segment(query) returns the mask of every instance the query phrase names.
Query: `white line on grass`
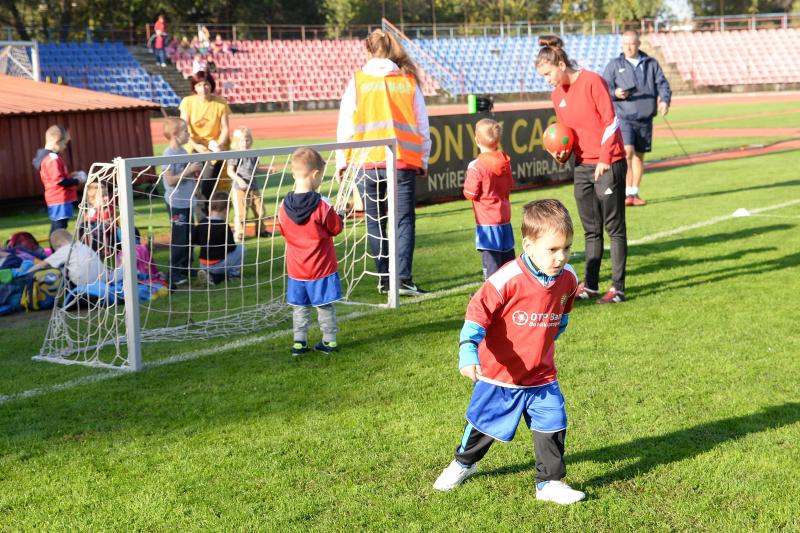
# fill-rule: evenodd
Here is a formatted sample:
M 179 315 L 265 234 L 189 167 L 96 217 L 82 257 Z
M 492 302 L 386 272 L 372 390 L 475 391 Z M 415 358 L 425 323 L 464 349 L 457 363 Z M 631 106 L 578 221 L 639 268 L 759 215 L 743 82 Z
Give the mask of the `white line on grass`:
M 245 347 L 290 334 L 291 330 L 285 330 L 237 340 L 213 347 L 185 353 L 146 363 L 145 368 L 154 368 L 198 359 L 234 349 Z M 79 378 L 55 385 L 31 389 L 19 393 L 7 395 L 0 395 L 0 406 L 17 401 L 49 394 L 128 375 L 130 373 L 118 371 L 103 371 L 105 372 Z M 629 241 L 629 245 L 639 245 L 736 218 L 731 215 L 723 215 L 693 224 L 686 225 L 649 235 L 633 241 Z M 472 282 L 443 290 L 430 292 L 416 297 L 406 299 L 407 304 L 445 297 L 472 288 L 480 286 L 482 282 Z M 800 198 L 778 204 L 749 210 L 751 215 L 757 215 L 770 211 L 800 204 Z M 369 310 L 350 313 L 340 317 L 339 321 L 347 321 L 376 314 L 382 311 L 382 308 L 374 308 Z

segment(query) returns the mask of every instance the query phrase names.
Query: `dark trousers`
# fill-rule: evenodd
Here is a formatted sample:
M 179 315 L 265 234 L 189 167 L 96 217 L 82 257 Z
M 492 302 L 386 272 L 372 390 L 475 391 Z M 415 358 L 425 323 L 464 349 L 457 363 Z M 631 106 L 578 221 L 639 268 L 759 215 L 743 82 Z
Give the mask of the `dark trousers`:
M 485 250 L 480 250 L 482 261 L 484 278 L 486 279 L 496 272 L 500 267 L 516 258 L 515 249 L 505 251 Z
M 165 50 L 162 46 L 162 48 L 155 48 L 155 56 L 157 63 L 161 64 L 165 64 L 166 62 L 166 55 Z
M 65 218 L 58 220 L 51 220 L 51 224 L 50 233 L 51 234 L 58 229 L 67 229 L 68 225 L 69 219 Z
M 177 209 L 168 206 L 168 210 L 170 215 L 171 231 L 170 252 L 170 277 L 169 281 L 171 284 L 181 279 L 189 277 L 189 269 L 192 259 L 192 250 L 190 246 L 190 238 L 192 225 L 190 208 Z
M 210 198 L 215 191 L 218 183 L 224 161 L 220 160 L 213 163 L 206 163 L 200 178 L 200 184 L 198 188 L 200 193 L 197 197 L 197 203 L 196 216 L 200 219 L 208 217 L 208 206 Z
M 566 430 L 562 430 L 554 433 L 544 433 L 532 430 L 533 436 L 536 474 L 535 478 L 537 483 L 539 482 L 563 479 L 566 475 L 566 467 L 563 459 Z M 478 462 L 485 456 L 495 439 L 479 431 L 467 423 L 469 433 L 465 443 L 456 448 L 455 459 L 463 465 L 471 465 Z
M 365 171 L 365 178 L 359 182 L 359 191 L 362 196 L 367 220 L 368 240 L 371 252 L 375 259 L 377 271 L 381 274 L 388 274 L 388 240 L 387 235 L 388 205 L 386 169 L 370 169 Z M 416 170 L 398 170 L 396 203 L 397 211 L 397 266 L 399 279 L 407 280 L 412 278 L 412 266 L 415 243 L 415 204 Z
M 599 274 L 604 245 L 603 238 L 603 228 L 607 231 L 611 241 L 612 286 L 619 291 L 624 293 L 627 252 L 627 238 L 625 218 L 625 180 L 627 169 L 627 160 L 621 159 L 613 164 L 595 183 L 594 179 L 595 165 L 583 164 L 575 166 L 574 179 L 574 194 L 585 236 L 586 263 L 585 282 L 588 289 L 599 290 Z

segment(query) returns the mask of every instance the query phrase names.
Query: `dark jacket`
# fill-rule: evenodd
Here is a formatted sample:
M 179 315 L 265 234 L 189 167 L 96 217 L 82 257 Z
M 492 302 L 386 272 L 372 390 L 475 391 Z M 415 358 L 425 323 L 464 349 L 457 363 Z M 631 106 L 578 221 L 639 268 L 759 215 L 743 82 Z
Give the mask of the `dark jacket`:
M 661 68 L 655 59 L 640 51 L 641 66 L 635 67 L 643 70 L 643 80 L 637 80 L 633 65 L 625 59 L 624 53 L 611 60 L 603 73 L 603 77 L 608 85 L 617 118 L 628 120 L 650 120 L 657 114 L 657 96 L 669 105 L 671 98 L 671 90 L 668 82 Z M 614 93 L 617 88 L 624 89 L 636 88 L 626 99 L 618 99 Z
M 297 193 L 289 192 L 284 201 L 284 205 L 285 211 L 289 217 L 295 224 L 302 225 L 307 222 L 321 200 L 321 195 L 317 192 Z

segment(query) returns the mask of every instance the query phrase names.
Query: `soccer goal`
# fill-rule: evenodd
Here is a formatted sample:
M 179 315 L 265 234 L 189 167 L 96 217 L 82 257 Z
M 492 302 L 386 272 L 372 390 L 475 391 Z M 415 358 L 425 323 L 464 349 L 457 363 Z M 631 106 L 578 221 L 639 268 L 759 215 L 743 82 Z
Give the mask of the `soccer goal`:
M 34 41 L 0 41 L 0 74 L 19 77 L 29 78 L 35 81 L 41 81 L 38 43 Z
M 291 309 L 286 302 L 285 244 L 277 221 L 278 207 L 293 186 L 290 159 L 297 146 L 218 153 L 121 159 L 91 167 L 79 207 L 64 283 L 59 292 L 42 348 L 34 360 L 140 371 L 152 345 L 155 357 L 184 350 L 185 342 L 290 328 Z M 320 192 L 344 219 L 344 229 L 334 240 L 342 283 L 343 304 L 391 307 L 398 306 L 398 281 L 396 276 L 395 139 L 313 145 L 327 163 Z M 183 234 L 179 224 L 196 225 L 209 211 L 204 194 L 217 200 L 214 205 L 219 210 L 221 192 L 229 192 L 232 201 L 225 203 L 222 217 L 238 234 L 225 236 L 226 262 L 238 248 L 241 255 L 219 273 L 210 261 L 199 264 L 198 243 L 211 235 L 198 234 L 199 225 Z M 247 205 L 232 206 L 241 193 L 233 192 L 228 170 L 233 162 L 255 158 L 250 177 L 250 213 Z M 389 261 L 389 291 L 378 291 L 380 276 L 375 267 L 377 254 Z M 72 256 L 91 259 L 90 280 L 70 270 Z M 378 207 L 378 224 L 367 224 L 367 215 L 353 208 L 362 202 L 375 202 Z M 348 167 L 336 177 L 335 151 L 349 150 Z M 368 180 L 378 179 L 372 169 L 385 163 L 387 175 L 374 187 L 365 187 Z M 175 197 L 182 186 L 189 205 L 184 212 L 176 208 Z M 377 197 L 364 197 L 364 190 L 379 191 Z M 174 205 L 171 212 L 167 206 L 167 190 Z

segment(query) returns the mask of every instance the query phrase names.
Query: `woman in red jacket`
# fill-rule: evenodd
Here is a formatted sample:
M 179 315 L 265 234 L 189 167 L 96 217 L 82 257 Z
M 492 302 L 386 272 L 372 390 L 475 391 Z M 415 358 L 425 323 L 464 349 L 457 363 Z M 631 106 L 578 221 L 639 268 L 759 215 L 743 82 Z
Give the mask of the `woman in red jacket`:
M 625 218 L 625 181 L 627 165 L 623 141 L 607 85 L 601 76 L 591 71 L 575 68 L 563 48 L 563 42 L 556 36 L 544 36 L 539 39 L 540 50 L 536 59 L 536 69 L 553 88 L 552 100 L 559 122 L 575 131 L 574 152 L 575 156 L 574 193 L 585 236 L 586 271 L 584 280 L 578 287 L 577 298 L 587 300 L 599 297 L 599 273 L 603 250 L 603 227 L 607 231 L 611 240 L 612 285 L 597 303 L 618 303 L 624 301 L 627 242 Z M 569 155 L 563 152 L 552 155 L 561 163 L 565 162 Z

